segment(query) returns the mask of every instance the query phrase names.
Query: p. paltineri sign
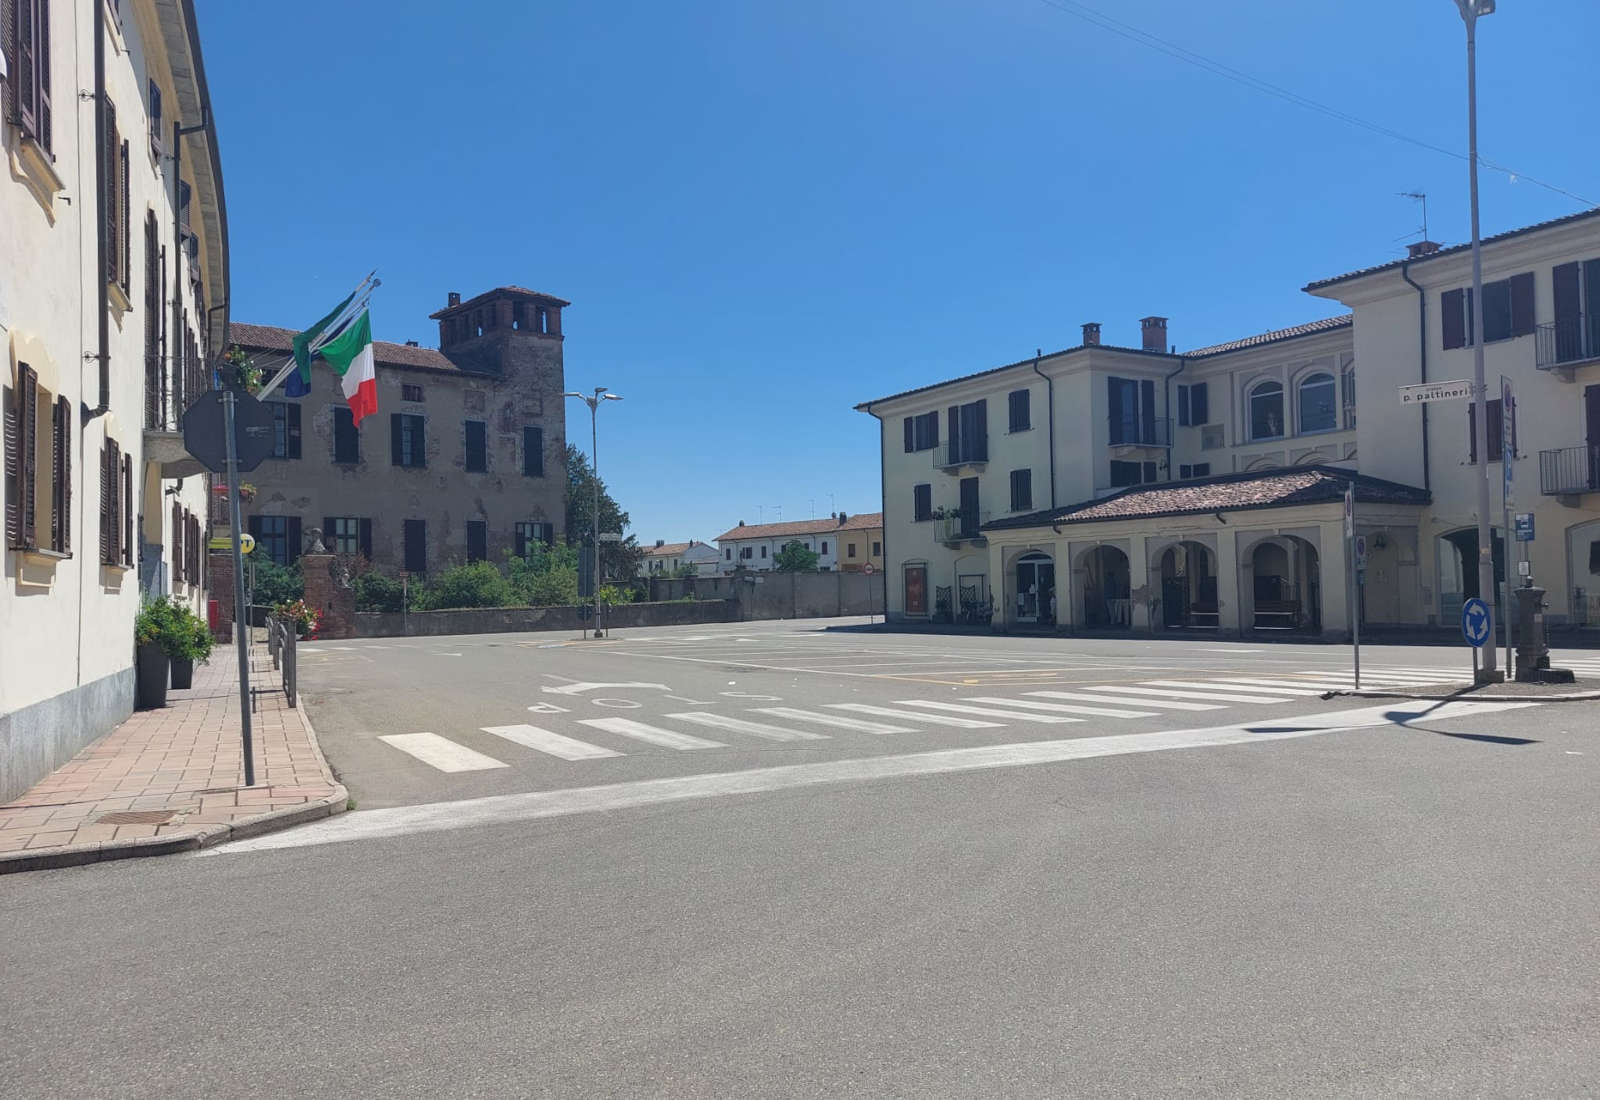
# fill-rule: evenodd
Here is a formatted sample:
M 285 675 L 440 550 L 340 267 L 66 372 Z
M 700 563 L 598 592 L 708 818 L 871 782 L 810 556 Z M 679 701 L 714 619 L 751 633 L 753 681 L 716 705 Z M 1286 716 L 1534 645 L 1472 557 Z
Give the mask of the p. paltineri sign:
M 1401 405 L 1411 405 L 1442 401 L 1466 399 L 1474 397 L 1476 392 L 1475 383 L 1471 380 L 1455 380 L 1399 387 L 1399 393 Z

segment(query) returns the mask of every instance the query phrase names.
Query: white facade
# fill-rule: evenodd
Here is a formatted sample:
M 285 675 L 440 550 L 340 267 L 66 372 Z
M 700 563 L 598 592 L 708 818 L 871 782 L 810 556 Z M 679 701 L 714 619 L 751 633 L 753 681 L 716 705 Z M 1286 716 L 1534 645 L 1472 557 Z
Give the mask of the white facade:
M 1475 554 L 1475 502 L 1466 403 L 1431 406 L 1425 431 L 1419 409 L 1399 405 L 1400 385 L 1472 376 L 1471 347 L 1446 349 L 1443 296 L 1471 282 L 1467 250 L 1451 249 L 1307 288 L 1352 308 L 1352 314 L 1179 355 L 1167 351 L 1164 319 L 1146 318 L 1143 349 L 1100 346 L 1095 325 L 1078 347 L 857 406 L 879 420 L 884 476 L 888 605 L 892 616 L 1080 629 L 1300 629 L 1337 637 L 1349 629 L 1342 510 L 1335 501 L 1293 508 L 1294 496 L 1257 507 L 1282 481 L 1241 475 L 1288 468 L 1322 468 L 1329 484 L 1351 472 L 1413 488 L 1432 498 L 1364 483 L 1356 529 L 1368 536 L 1369 558 L 1362 595 L 1363 621 L 1374 624 L 1451 625 L 1477 583 L 1461 554 Z M 1534 513 L 1539 539 L 1531 545 L 1533 577 L 1550 589 L 1550 622 L 1600 622 L 1600 354 L 1600 327 L 1585 319 L 1600 316 L 1600 213 L 1491 238 L 1484 250 L 1486 284 L 1522 275 L 1513 291 L 1486 285 L 1488 370 L 1493 397 L 1504 373 L 1518 394 L 1517 511 Z M 1206 498 L 1227 501 L 1212 514 L 1112 518 L 1072 511 L 1129 486 L 1218 483 Z M 1180 615 L 1173 600 L 1197 573 L 1204 579 L 1205 598 L 1191 592 Z M 1498 448 L 1493 446 L 1495 529 L 1501 527 Z M 1425 306 L 1427 362 L 1424 374 L 1418 319 Z M 1535 359 L 1554 357 L 1560 343 L 1561 369 L 1541 369 Z
M 8 88 L 0 144 L 9 169 L 0 185 L 0 239 L 6 242 L 0 304 L 7 467 L 2 487 L 8 521 L 0 604 L 0 799 L 10 798 L 127 715 L 132 709 L 133 622 L 143 592 L 173 592 L 204 615 L 204 539 L 209 530 L 209 480 L 184 453 L 176 430 L 180 402 L 195 391 L 203 357 L 220 353 L 226 321 L 227 281 L 226 229 L 220 174 L 191 5 L 187 0 L 57 0 L 29 8 L 48 33 L 30 42 L 0 41 L 20 95 Z M 104 95 L 96 96 L 95 34 L 103 19 Z M 178 229 L 177 172 L 188 189 L 188 229 Z M 105 171 L 105 203 L 97 203 L 98 167 Z M 180 122 L 197 130 L 175 140 L 172 125 Z
M 718 573 L 721 556 L 716 548 L 696 539 L 688 542 L 671 544 L 660 541 L 645 551 L 642 567 L 646 574 L 672 576 L 685 567 L 692 567 L 698 575 L 712 575 Z
M 818 570 L 823 571 L 857 568 L 858 562 L 847 557 L 847 543 L 855 540 L 862 563 L 870 559 L 858 536 L 880 529 L 882 521 L 881 513 L 864 513 L 856 515 L 833 516 L 826 519 L 755 525 L 740 524 L 716 538 L 720 558 L 716 566 L 723 574 L 741 569 L 760 572 L 774 569 L 776 556 L 792 541 L 818 554 Z

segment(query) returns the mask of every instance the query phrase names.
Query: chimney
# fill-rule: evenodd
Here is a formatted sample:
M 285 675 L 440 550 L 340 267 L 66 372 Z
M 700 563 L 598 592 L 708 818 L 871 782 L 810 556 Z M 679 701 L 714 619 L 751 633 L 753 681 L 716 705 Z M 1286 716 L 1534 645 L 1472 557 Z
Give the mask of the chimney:
M 843 526 L 847 519 L 846 513 L 842 511 L 837 514 L 837 522 L 839 526 Z
M 1408 259 L 1415 259 L 1437 253 L 1441 246 L 1436 242 L 1429 240 L 1422 240 L 1408 245 Z
M 447 292 L 447 308 L 461 305 L 461 297 L 460 292 L 454 291 Z
M 420 347 L 419 342 L 415 340 L 408 340 L 405 342 L 405 346 L 410 347 Z
M 1141 319 L 1142 339 L 1142 349 L 1148 352 L 1164 353 L 1167 349 L 1167 317 L 1149 316 Z
M 665 546 L 664 539 L 657 539 L 655 542 L 655 546 L 658 548 Z
M 746 525 L 744 520 L 741 519 L 738 523 L 738 527 L 743 527 Z
M 1082 342 L 1084 346 L 1099 346 L 1101 342 L 1100 334 L 1101 324 L 1096 322 L 1082 324 Z

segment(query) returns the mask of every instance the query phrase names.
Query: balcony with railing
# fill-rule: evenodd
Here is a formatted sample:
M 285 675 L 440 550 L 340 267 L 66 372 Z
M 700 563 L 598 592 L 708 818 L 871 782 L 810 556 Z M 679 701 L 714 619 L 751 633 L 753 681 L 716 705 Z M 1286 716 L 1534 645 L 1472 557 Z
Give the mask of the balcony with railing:
M 1112 416 L 1109 421 L 1109 444 L 1114 447 L 1151 448 L 1164 448 L 1172 445 L 1172 419 L 1165 417 L 1141 416 Z
M 1537 368 L 1569 374 L 1572 368 L 1588 363 L 1600 361 L 1600 315 L 1579 313 L 1569 317 L 1537 326 L 1535 350 Z
M 948 440 L 934 448 L 933 459 L 935 467 L 949 473 L 956 473 L 965 468 L 982 469 L 988 462 L 988 442 L 986 436 L 973 439 L 964 439 L 960 438 Z
M 1579 446 L 1539 451 L 1541 493 L 1545 495 L 1565 497 L 1573 497 L 1588 493 L 1600 492 L 1600 446 L 1594 445 Z
M 954 545 L 966 541 L 976 541 L 984 538 L 981 533 L 981 527 L 990 520 L 990 512 L 967 509 L 947 512 L 944 516 L 936 519 L 938 540 L 945 545 Z

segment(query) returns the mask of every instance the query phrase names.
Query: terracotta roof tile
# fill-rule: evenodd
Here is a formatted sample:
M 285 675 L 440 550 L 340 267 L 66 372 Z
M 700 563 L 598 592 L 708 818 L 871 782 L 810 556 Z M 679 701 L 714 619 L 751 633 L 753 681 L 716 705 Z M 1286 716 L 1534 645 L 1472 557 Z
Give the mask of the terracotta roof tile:
M 508 294 L 535 299 L 544 304 L 563 307 L 570 306 L 570 302 L 552 295 L 518 286 L 506 285 L 489 290 L 463 301 L 458 305 L 448 305 L 440 310 L 429 315 L 432 320 L 473 308 L 491 298 Z
M 380 366 L 429 369 L 459 372 L 460 368 L 436 349 L 426 348 L 375 340 L 373 344 L 375 362 Z M 228 337 L 242 348 L 289 353 L 292 349 L 292 339 L 297 330 L 238 322 L 230 322 Z
M 1319 320 L 1291 327 L 1265 332 L 1257 335 L 1196 349 L 1183 353 L 1185 358 L 1199 358 L 1231 352 L 1343 328 L 1350 328 L 1353 324 L 1353 313 Z
M 842 525 L 834 518 L 780 523 L 737 526 L 716 537 L 715 541 L 776 538 L 786 536 L 818 535 L 838 531 L 854 531 L 880 528 L 883 524 L 883 513 L 849 514 Z
M 695 540 L 691 540 L 687 542 L 669 543 L 658 546 L 650 546 L 645 549 L 645 557 L 659 557 L 680 555 L 696 545 L 708 545 Z
M 1165 517 L 1336 502 L 1342 498 L 1346 485 L 1354 478 L 1357 502 L 1426 505 L 1432 497 L 1426 490 L 1326 466 L 1308 466 L 1239 474 L 1130 488 L 1106 498 L 1082 502 L 1060 509 L 1007 518 L 984 525 L 984 531 Z

